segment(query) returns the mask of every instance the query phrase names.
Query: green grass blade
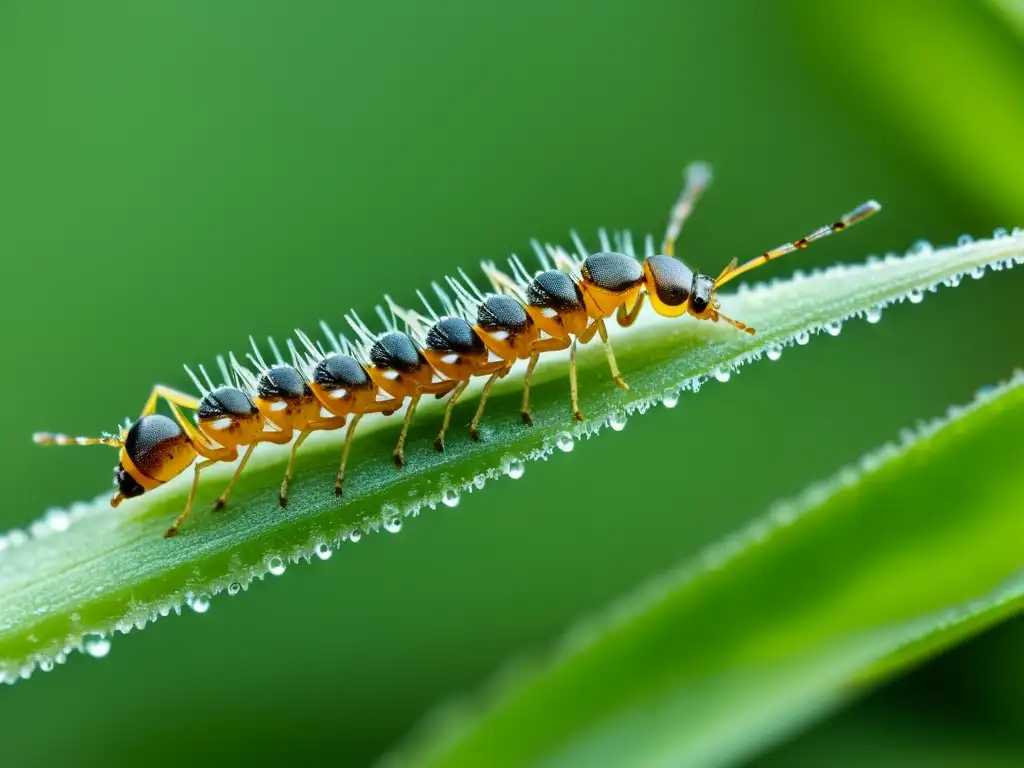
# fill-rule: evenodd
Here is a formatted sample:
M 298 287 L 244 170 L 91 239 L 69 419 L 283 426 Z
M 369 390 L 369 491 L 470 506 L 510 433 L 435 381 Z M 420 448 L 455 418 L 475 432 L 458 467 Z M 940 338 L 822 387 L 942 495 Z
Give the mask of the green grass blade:
M 444 455 L 432 449 L 441 404 L 431 401 L 419 413 L 407 447 L 408 467 L 397 472 L 389 459 L 398 428 L 396 419 L 368 419 L 354 445 L 342 503 L 332 493 L 341 434 L 318 435 L 301 452 L 288 509 L 279 508 L 276 497 L 287 451 L 261 445 L 233 496 L 231 509 L 218 515 L 207 512 L 233 468 L 220 466 L 205 473 L 195 513 L 178 538 L 165 541 L 160 535 L 184 504 L 190 478 L 184 477 L 112 511 L 103 499 L 52 512 L 29 529 L 0 536 L 0 677 L 12 681 L 64 661 L 73 650 L 105 648 L 87 640 L 141 627 L 188 604 L 201 611 L 216 593 L 237 591 L 301 558 L 310 559 L 370 531 L 397 530 L 404 518 L 468 491 L 477 491 L 502 474 L 519 476 L 520 461 L 552 455 L 558 444 L 592 434 L 609 422 L 695 388 L 712 375 L 724 380 L 738 365 L 767 356 L 774 360 L 786 345 L 803 344 L 822 329 L 835 336 L 846 319 L 862 315 L 875 322 L 887 303 L 919 300 L 936 284 L 954 285 L 966 274 L 1004 269 L 1024 260 L 1024 235 L 1017 234 L 943 250 L 918 249 L 915 253 L 753 287 L 723 297 L 723 310 L 760 329 L 754 338 L 720 325 L 646 315 L 634 328 L 613 334 L 620 365 L 633 390 L 625 393 L 612 385 L 599 344 L 582 349 L 580 357 L 581 403 L 589 421 L 575 426 L 570 419 L 564 357 L 552 356 L 538 367 L 533 397 L 535 428 L 525 428 L 519 421 L 520 384 L 513 375 L 494 390 L 480 443 L 471 442 L 456 428 Z M 467 422 L 475 401 L 471 389 L 455 412 L 455 427 Z
M 547 661 L 536 668 L 515 673 L 466 711 L 451 710 L 425 726 L 402 758 L 416 764 L 443 766 L 514 764 L 631 765 L 726 765 L 763 750 L 765 746 L 841 702 L 859 687 L 890 674 L 1024 607 L 1024 488 L 1024 375 L 1021 371 L 1010 383 L 980 396 L 975 402 L 879 451 L 762 518 L 573 632 Z

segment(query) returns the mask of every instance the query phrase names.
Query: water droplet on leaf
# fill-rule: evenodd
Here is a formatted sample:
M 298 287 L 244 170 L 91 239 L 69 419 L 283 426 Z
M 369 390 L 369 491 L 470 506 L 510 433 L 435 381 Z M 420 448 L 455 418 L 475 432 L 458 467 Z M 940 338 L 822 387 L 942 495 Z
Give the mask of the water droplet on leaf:
M 571 452 L 574 447 L 574 440 L 572 435 L 567 432 L 560 432 L 556 438 L 556 445 L 562 452 Z
M 442 494 L 442 503 L 446 506 L 452 508 L 457 507 L 460 502 L 460 492 L 454 488 L 446 488 Z
M 515 459 L 516 460 L 511 460 L 506 464 L 505 471 L 506 475 L 512 479 L 518 479 L 524 476 L 525 470 L 525 465 L 521 460 Z
M 679 398 L 679 394 L 678 390 L 668 389 L 662 395 L 661 401 L 664 406 L 668 408 L 674 408 L 678 404 Z
M 278 576 L 284 573 L 287 567 L 281 557 L 275 556 L 268 560 L 268 568 L 271 575 Z
M 625 428 L 627 421 L 627 416 L 622 412 L 616 411 L 609 414 L 609 425 L 613 430 L 618 432 L 623 430 Z
M 84 636 L 83 641 L 83 648 L 88 655 L 94 658 L 102 658 L 109 654 L 111 646 L 110 640 L 102 634 L 96 633 L 91 633 Z
M 211 598 L 209 594 L 205 593 L 200 593 L 193 598 L 189 603 L 191 608 L 197 613 L 203 614 L 209 610 L 211 603 Z

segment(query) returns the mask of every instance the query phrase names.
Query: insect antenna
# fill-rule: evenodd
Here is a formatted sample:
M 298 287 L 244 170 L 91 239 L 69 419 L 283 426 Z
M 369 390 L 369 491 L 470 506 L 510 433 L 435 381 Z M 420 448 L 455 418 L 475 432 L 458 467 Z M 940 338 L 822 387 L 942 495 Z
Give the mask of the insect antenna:
M 40 445 L 54 445 L 65 446 L 74 445 L 78 446 L 103 445 L 118 448 L 123 446 L 123 438 L 104 432 L 101 437 L 74 437 L 62 434 L 38 432 L 33 434 L 33 442 Z
M 688 165 L 684 172 L 684 186 L 679 198 L 670 211 L 669 220 L 666 230 L 663 246 L 663 253 L 670 256 L 674 255 L 674 247 L 684 224 L 692 213 L 700 197 L 710 184 L 713 176 L 711 167 L 708 163 L 698 161 Z
M 833 224 L 823 226 L 803 238 L 779 246 L 762 254 L 739 266 L 735 259 L 729 263 L 713 284 L 715 289 L 739 276 L 772 260 L 806 247 L 813 242 L 845 229 L 862 221 L 881 210 L 881 205 L 873 200 L 869 200 L 843 216 Z
M 201 396 L 206 396 L 210 390 L 207 389 L 193 370 L 186 364 L 183 366 L 185 371 L 192 381 L 199 392 Z

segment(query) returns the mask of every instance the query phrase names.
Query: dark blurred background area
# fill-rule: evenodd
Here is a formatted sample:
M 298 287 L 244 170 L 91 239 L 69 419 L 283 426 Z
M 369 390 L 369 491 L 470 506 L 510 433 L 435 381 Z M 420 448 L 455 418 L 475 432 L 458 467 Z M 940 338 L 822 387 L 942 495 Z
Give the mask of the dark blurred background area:
M 26 525 L 50 507 L 92 497 L 109 484 L 110 457 L 102 451 L 43 452 L 28 440 L 37 428 L 91 435 L 136 412 L 154 381 L 187 386 L 182 367 L 243 346 L 248 334 L 283 336 L 354 308 L 366 313 L 384 291 L 401 301 L 454 268 L 527 250 L 530 236 L 563 243 L 574 227 L 593 243 L 598 226 L 659 232 L 687 161 L 704 158 L 715 166 L 716 181 L 682 236 L 680 255 L 707 272 L 805 233 L 871 196 L 886 206 L 871 223 L 763 270 L 763 278 L 908 248 L 921 237 L 940 245 L 1024 223 L 1024 31 L 1004 6 L 965 0 L 759 3 L 755 0 L 481 4 L 401 0 L 385 4 L 97 0 L 89 5 L 64 1 L 0 5 L 0 322 L 6 331 L 5 422 L 0 437 L 5 483 L 0 529 Z M 409 522 L 399 536 L 373 535 L 236 598 L 218 597 L 207 615 L 185 615 L 122 638 L 102 662 L 77 656 L 58 672 L 0 689 L 0 733 L 5 765 L 370 764 L 438 703 L 477 688 L 508 661 L 542 649 L 585 615 L 914 423 L 940 414 L 1023 364 L 1022 275 L 1018 269 L 929 295 L 921 307 L 897 306 L 877 325 L 849 322 L 838 340 L 822 338 L 645 417 L 486 491 Z M 1021 765 L 1024 761 L 1024 623 L 1016 620 L 934 661 L 763 757 L 762 765 Z M 774 461 L 743 464 L 692 447 L 702 439 Z

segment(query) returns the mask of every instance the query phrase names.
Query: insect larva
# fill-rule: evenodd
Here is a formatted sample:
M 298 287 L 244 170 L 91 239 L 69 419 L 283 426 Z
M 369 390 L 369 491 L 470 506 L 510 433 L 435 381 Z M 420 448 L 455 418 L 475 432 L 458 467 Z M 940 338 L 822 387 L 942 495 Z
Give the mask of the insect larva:
M 112 506 L 164 484 L 194 464 L 194 478 L 185 508 L 165 534 L 173 537 L 192 509 L 201 470 L 215 463 L 235 461 L 242 446 L 246 452 L 214 509 L 222 509 L 257 443 L 289 443 L 296 432 L 279 496 L 284 507 L 297 450 L 313 431 L 347 428 L 334 490 L 340 496 L 353 433 L 363 415 L 378 412 L 389 416 L 409 401 L 393 457 L 398 468 L 405 464 L 404 445 L 418 403 L 424 395 L 450 396 L 434 447 L 443 450 L 453 407 L 473 377 L 487 376 L 469 434 L 477 440 L 487 397 L 495 381 L 507 375 L 517 361 L 526 359 L 521 419 L 531 425 L 530 380 L 541 354 L 569 349 L 570 396 L 574 419 L 581 420 L 576 373 L 576 348 L 598 336 L 603 344 L 613 381 L 628 390 L 617 365 L 605 321 L 614 315 L 620 327 L 633 325 L 647 299 L 658 315 L 725 322 L 750 335 L 756 330 L 721 313 L 717 290 L 742 274 L 861 221 L 880 210 L 878 202 L 868 201 L 834 222 L 741 264 L 734 258 L 715 279 L 692 269 L 674 256 L 675 241 L 711 179 L 710 167 L 696 162 L 687 168 L 684 187 L 670 214 L 660 254 L 649 237 L 641 263 L 626 240 L 613 245 L 602 231 L 600 252 L 588 253 L 574 232 L 575 255 L 555 246 L 533 243 L 541 268 L 532 275 L 518 257 L 510 257 L 508 273 L 485 261 L 482 266 L 493 292 L 483 293 L 465 272 L 433 287 L 440 315 L 421 292 L 424 312 L 401 308 L 385 296 L 389 312 L 376 308 L 386 330 L 377 335 L 353 312 L 344 317 L 359 339 L 356 346 L 323 325 L 331 350 L 327 352 L 299 330 L 295 332 L 305 354 L 289 339 L 290 364 L 285 363 L 274 341 L 268 340 L 276 361 L 268 366 L 254 341 L 248 358 L 256 374 L 230 355 L 230 368 L 223 357 L 217 359 L 225 383 L 216 387 L 201 365 L 202 379 L 185 367 L 200 393 L 200 398 L 160 385 L 154 387 L 138 420 L 98 439 L 37 432 L 34 442 L 47 445 L 106 445 L 120 449 Z M 168 404 L 174 419 L 155 412 L 160 399 Z M 180 409 L 195 411 L 194 425 Z

